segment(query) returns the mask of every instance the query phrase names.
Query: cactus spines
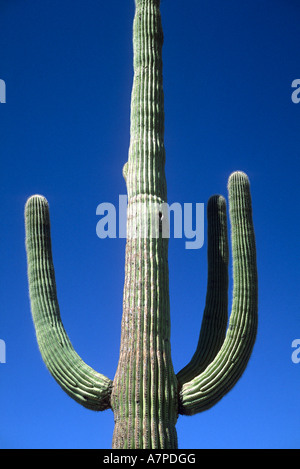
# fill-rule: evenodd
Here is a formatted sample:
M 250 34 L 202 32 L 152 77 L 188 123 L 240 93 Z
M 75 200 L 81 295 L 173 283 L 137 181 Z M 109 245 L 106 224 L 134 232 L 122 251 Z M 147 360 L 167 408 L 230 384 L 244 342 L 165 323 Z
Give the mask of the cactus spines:
M 61 318 L 57 298 L 55 277 L 52 256 L 48 202 L 43 196 L 38 195 L 28 198 L 25 209 L 26 231 L 26 245 L 28 264 L 28 276 L 32 315 L 36 330 L 37 339 L 42 357 L 50 372 L 63 389 L 76 401 L 88 408 L 94 410 L 103 410 L 110 407 L 110 398 L 112 383 L 109 379 L 95 371 L 83 362 L 74 349 L 64 328 Z
M 208 365 L 212 362 L 223 343 L 225 337 L 228 317 L 228 268 L 229 254 L 227 228 L 226 202 L 223 196 L 215 195 L 209 198 L 207 206 L 207 249 L 208 271 L 206 302 L 202 320 L 202 324 L 197 348 L 190 362 L 176 375 L 180 385 L 190 381 L 204 371 Z
M 98 410 L 113 409 L 115 421 L 113 448 L 150 448 L 177 449 L 176 422 L 179 414 L 191 415 L 208 409 L 220 400 L 234 385 L 245 370 L 255 341 L 257 326 L 257 279 L 255 246 L 249 181 L 245 173 L 238 171 L 230 176 L 228 184 L 234 283 L 232 310 L 227 331 L 228 299 L 228 260 L 229 256 L 225 199 L 218 195 L 212 196 L 207 205 L 208 237 L 208 274 L 206 303 L 197 348 L 190 362 L 176 375 L 171 360 L 168 258 L 168 239 L 161 234 L 153 236 L 161 219 L 160 207 L 167 199 L 165 171 L 164 124 L 164 107 L 162 79 L 162 53 L 163 35 L 159 10 L 160 0 L 135 0 L 136 8 L 133 27 L 134 73 L 131 107 L 131 134 L 128 160 L 122 168 L 128 194 L 127 231 L 120 354 L 117 370 L 113 381 L 89 367 L 76 353 L 64 329 L 59 310 L 51 248 L 49 211 L 46 199 L 39 195 L 30 197 L 25 208 L 26 242 L 31 309 L 40 350 L 47 367 L 61 387 L 76 401 L 89 409 Z
M 151 233 L 159 213 L 155 208 L 166 201 L 166 185 L 164 168 L 165 160 L 165 152 L 163 139 L 164 123 L 162 76 L 162 60 L 161 53 L 163 37 L 158 1 L 136 1 L 136 12 L 133 26 L 134 42 L 134 78 L 131 105 L 131 136 L 126 179 L 128 194 L 128 211 L 127 234 L 142 229 L 150 230 L 142 237 L 138 236 L 127 239 L 121 346 L 119 363 L 115 377 L 111 401 L 115 417 L 115 425 L 113 447 L 124 448 L 172 448 L 177 446 L 175 425 L 177 418 L 177 382 L 171 361 L 168 271 L 168 240 L 162 237 L 152 238 Z
M 180 413 L 191 415 L 209 408 L 221 399 L 235 384 L 241 376 L 249 360 L 256 337 L 257 325 L 257 304 L 258 300 L 255 237 L 253 226 L 251 201 L 249 181 L 245 173 L 238 171 L 230 176 L 228 184 L 231 228 L 234 285 L 233 290 L 233 301 L 229 324 L 225 339 L 220 349 L 212 362 L 203 370 L 201 359 L 202 355 L 198 354 L 191 362 L 178 376 L 181 382 L 180 401 Z M 198 359 L 199 373 L 192 379 L 188 372 Z M 219 299 L 221 305 L 226 300 L 227 294 L 225 287 L 218 292 L 223 296 L 223 300 Z M 199 349 L 207 334 L 205 330 L 202 337 L 200 333 Z

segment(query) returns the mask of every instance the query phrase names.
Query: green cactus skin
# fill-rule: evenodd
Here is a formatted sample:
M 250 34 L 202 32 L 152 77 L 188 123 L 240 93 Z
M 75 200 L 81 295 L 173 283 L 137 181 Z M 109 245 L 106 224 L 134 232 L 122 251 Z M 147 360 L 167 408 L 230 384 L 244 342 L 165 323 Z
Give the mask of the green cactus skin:
M 224 341 L 226 332 L 228 316 L 228 268 L 229 252 L 227 230 L 226 201 L 222 196 L 214 195 L 209 200 L 207 206 L 207 217 L 208 221 L 207 244 L 208 271 L 206 303 L 203 315 L 202 324 L 197 348 L 194 355 L 189 364 L 184 367 L 177 375 L 178 380 L 181 385 L 186 382 L 190 381 L 204 371 L 214 358 L 219 351 Z
M 48 202 L 43 196 L 36 195 L 29 198 L 25 207 L 26 239 L 26 245 L 28 264 L 28 276 L 32 315 L 36 330 L 37 339 L 44 362 L 55 379 L 66 392 L 70 396 L 85 407 L 95 410 L 103 410 L 110 407 L 110 398 L 112 383 L 109 379 L 98 373 L 84 363 L 74 350 L 62 323 L 57 298 L 55 277 L 52 256 Z
M 228 182 L 229 201 L 231 228 L 234 285 L 232 309 L 228 328 L 224 342 L 212 361 L 211 357 L 216 353 L 217 349 L 213 347 L 211 356 L 202 352 L 203 344 L 214 334 L 211 334 L 210 319 L 208 323 L 208 334 L 206 330 L 206 322 L 203 323 L 204 331 L 201 330 L 197 351 L 189 364 L 177 375 L 181 384 L 180 395 L 180 414 L 192 415 L 212 407 L 216 403 L 234 386 L 245 370 L 252 351 L 256 336 L 257 326 L 258 283 L 257 276 L 255 238 L 253 226 L 250 187 L 246 173 L 239 171 L 231 175 Z M 224 279 L 224 285 L 217 285 L 218 298 L 215 306 L 209 290 L 214 288 L 213 283 L 208 285 L 207 308 L 212 312 L 220 310 L 221 315 L 219 320 L 221 323 L 227 296 Z M 227 242 L 226 230 L 220 229 L 219 253 L 222 258 L 224 248 L 224 265 L 226 261 Z M 224 334 L 224 321 L 220 329 Z M 220 214 L 220 218 L 224 220 L 225 213 Z M 199 371 L 196 375 L 195 369 L 199 366 Z
M 177 449 L 176 422 L 179 414 L 192 415 L 212 407 L 231 389 L 245 370 L 255 342 L 257 327 L 257 283 L 256 256 L 249 180 L 244 172 L 237 171 L 230 176 L 228 186 L 231 229 L 234 285 L 232 310 L 227 332 L 228 298 L 228 251 L 226 202 L 222 196 L 216 195 L 210 198 L 207 205 L 208 273 L 206 302 L 198 344 L 191 360 L 176 376 L 172 366 L 170 339 L 170 314 L 168 274 L 168 239 L 163 237 L 158 229 L 161 216 L 160 205 L 167 200 L 165 171 L 164 126 L 164 108 L 162 74 L 162 53 L 163 35 L 159 10 L 160 0 L 137 0 L 133 30 L 134 62 L 134 77 L 131 106 L 131 136 L 128 160 L 123 169 L 128 195 L 127 234 L 120 353 L 118 366 L 113 381 L 90 368 L 76 353 L 64 329 L 59 310 L 51 248 L 49 208 L 46 199 L 39 195 L 29 197 L 25 207 L 26 243 L 31 310 L 40 351 L 47 367 L 60 386 L 76 401 L 92 410 L 113 409 L 115 421 L 113 449 Z
M 121 346 L 119 363 L 115 377 L 111 401 L 115 419 L 115 427 L 113 441 L 113 448 L 177 448 L 177 440 L 175 426 L 178 414 L 177 383 L 171 360 L 168 270 L 168 238 L 151 238 L 149 230 L 149 236 L 127 239 Z M 165 152 L 163 139 L 164 133 L 164 105 L 162 79 L 162 51 L 163 35 L 158 1 L 136 1 L 136 12 L 133 25 L 134 45 L 134 78 L 131 105 L 131 135 L 126 179 L 128 194 L 128 212 L 127 233 L 143 228 L 151 230 L 157 221 L 153 218 L 160 215 L 155 208 L 166 201 Z

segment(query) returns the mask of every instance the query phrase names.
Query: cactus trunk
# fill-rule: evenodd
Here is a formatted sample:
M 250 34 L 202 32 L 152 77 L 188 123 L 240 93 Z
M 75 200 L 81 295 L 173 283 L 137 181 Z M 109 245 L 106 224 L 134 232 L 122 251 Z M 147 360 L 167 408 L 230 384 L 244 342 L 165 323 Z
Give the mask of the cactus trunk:
M 121 346 L 119 363 L 115 377 L 111 402 L 115 417 L 115 427 L 113 441 L 113 448 L 176 448 L 177 444 L 175 425 L 177 418 L 177 380 L 172 366 L 170 346 L 170 317 L 168 275 L 168 239 L 162 237 L 159 231 L 160 204 L 166 201 L 164 133 L 164 120 L 161 53 L 163 38 L 158 1 L 137 1 L 133 30 L 134 58 L 134 78 L 131 108 L 131 137 L 128 161 L 125 171 L 128 194 L 128 213 Z
M 170 331 L 166 240 L 137 240 L 127 241 L 126 256 L 126 267 L 121 345 L 119 362 L 114 381 L 111 403 L 115 418 L 115 426 L 113 440 L 113 448 L 177 448 L 177 441 L 175 426 L 178 414 L 177 409 L 178 403 L 176 378 L 172 367 L 170 348 Z

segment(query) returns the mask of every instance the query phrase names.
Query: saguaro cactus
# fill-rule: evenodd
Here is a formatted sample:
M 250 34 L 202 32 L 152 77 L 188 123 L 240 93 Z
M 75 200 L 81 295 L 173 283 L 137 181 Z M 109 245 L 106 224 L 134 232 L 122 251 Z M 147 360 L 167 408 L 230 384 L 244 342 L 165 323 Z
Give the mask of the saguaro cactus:
M 62 324 L 57 298 L 51 247 L 49 211 L 46 199 L 38 195 L 29 198 L 25 206 L 26 242 L 31 308 L 39 347 L 46 365 L 58 383 L 72 398 L 89 409 L 98 410 L 112 409 L 115 417 L 113 448 L 177 448 L 176 422 L 179 414 L 191 415 L 209 408 L 218 402 L 234 385 L 245 370 L 255 341 L 257 326 L 257 284 L 256 257 L 249 182 L 244 172 L 235 172 L 230 176 L 228 184 L 231 226 L 234 286 L 232 310 L 227 331 L 228 283 L 228 248 L 225 198 L 217 195 L 210 198 L 207 207 L 208 231 L 208 278 L 206 304 L 197 349 L 190 362 L 176 375 L 171 361 L 168 268 L 168 239 L 159 231 L 157 236 L 153 236 L 153 228 L 159 226 L 161 215 L 159 208 L 167 199 L 165 172 L 164 117 L 162 74 L 162 52 L 163 36 L 159 8 L 160 0 L 137 0 L 133 31 L 134 59 L 134 77 L 131 107 L 131 137 L 128 161 L 125 165 L 123 173 L 126 180 L 128 199 L 127 237 L 120 356 L 116 373 L 113 381 L 87 366 L 75 351 Z

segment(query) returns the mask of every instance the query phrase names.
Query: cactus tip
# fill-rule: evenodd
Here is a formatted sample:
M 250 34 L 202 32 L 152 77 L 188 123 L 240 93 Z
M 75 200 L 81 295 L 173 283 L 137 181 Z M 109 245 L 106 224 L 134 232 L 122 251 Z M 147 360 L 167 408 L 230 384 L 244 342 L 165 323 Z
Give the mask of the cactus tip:
M 41 205 L 44 207 L 48 207 L 48 203 L 47 199 L 43 196 L 38 194 L 37 194 L 30 196 L 27 200 L 25 206 L 25 212 L 36 204 Z
M 242 171 L 238 170 L 230 174 L 228 181 L 228 189 L 232 183 L 233 184 L 237 182 L 242 182 L 250 184 L 249 179 L 246 173 Z

